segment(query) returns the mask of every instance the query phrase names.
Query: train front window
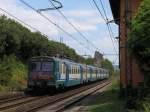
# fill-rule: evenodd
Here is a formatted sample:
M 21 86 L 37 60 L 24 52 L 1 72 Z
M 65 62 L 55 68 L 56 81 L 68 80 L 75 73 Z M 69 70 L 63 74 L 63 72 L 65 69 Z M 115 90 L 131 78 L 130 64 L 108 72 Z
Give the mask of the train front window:
M 40 71 L 41 69 L 41 62 L 32 62 L 31 65 L 31 71 Z
M 42 65 L 42 71 L 48 72 L 52 72 L 53 68 L 53 63 L 51 62 L 43 62 Z

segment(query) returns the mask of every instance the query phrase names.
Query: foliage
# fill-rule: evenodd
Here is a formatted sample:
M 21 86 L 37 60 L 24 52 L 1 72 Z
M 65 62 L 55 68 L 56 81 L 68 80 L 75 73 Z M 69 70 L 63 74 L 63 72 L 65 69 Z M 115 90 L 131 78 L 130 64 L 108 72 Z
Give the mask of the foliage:
M 146 87 L 150 87 L 150 82 L 149 84 L 150 78 L 150 34 L 149 36 L 150 30 L 150 0 L 143 0 L 143 1 L 139 9 L 137 14 L 134 18 L 132 22 L 131 28 L 131 32 L 129 36 L 128 43 L 128 47 L 131 54 L 135 57 L 138 62 L 139 66 L 144 74 L 145 80 L 145 87 L 143 88 L 147 88 L 144 90 L 148 91 L 148 88 Z M 141 111 L 145 110 L 145 112 L 149 112 L 149 104 L 145 103 L 142 104 L 142 103 L 137 106 L 137 107 L 141 107 L 139 106 L 143 105 L 143 107 Z
M 84 63 L 88 65 L 94 65 L 94 59 L 92 58 L 87 58 L 87 60 L 86 58 Z
M 28 59 L 34 56 L 46 55 L 49 56 L 56 56 L 57 54 L 61 54 L 61 51 L 67 57 L 69 57 L 73 59 L 74 60 L 78 60 L 80 57 L 75 51 L 74 49 L 70 48 L 64 44 L 60 44 L 60 43 L 48 40 L 48 38 L 42 35 L 38 32 L 32 32 L 17 22 L 13 20 L 9 19 L 5 16 L 1 16 L 0 19 L 0 58 L 3 58 L 4 55 L 9 55 L 13 54 L 23 61 L 26 62 L 27 62 Z
M 5 89 L 3 88 L 10 87 L 6 89 L 12 88 L 10 89 L 19 89 L 23 88 L 26 84 L 26 80 L 25 82 L 27 71 L 26 73 L 26 68 L 24 64 L 18 60 L 17 59 L 14 55 L 10 55 L 12 56 L 4 56 L 3 60 L 0 64 L 0 89 Z
M 102 63 L 102 67 L 108 69 L 109 70 L 112 75 L 114 71 L 114 68 L 111 62 L 112 61 L 107 60 L 109 59 L 104 59 Z
M 64 44 L 60 44 L 59 42 L 51 41 L 46 37 L 38 32 L 32 32 L 28 29 L 20 24 L 14 20 L 10 19 L 5 16 L 0 16 L 0 90 L 3 90 L 11 88 L 12 89 L 19 89 L 23 88 L 26 84 L 26 71 L 27 71 L 25 66 L 30 58 L 36 56 L 57 56 L 57 54 L 62 54 L 66 57 L 68 57 L 72 59 L 73 60 L 81 62 L 84 61 L 84 58 L 78 55 L 75 51 L 75 50 L 69 47 Z
M 14 20 L 10 19 L 5 16 L 0 16 L 0 61 L 1 59 L 0 66 L 0 89 L 7 88 L 7 87 L 20 89 L 23 84 L 23 86 L 25 85 L 26 73 L 26 68 L 25 66 L 30 58 L 36 56 L 57 56 L 57 54 L 63 55 L 70 58 L 75 61 L 82 63 L 91 64 L 93 65 L 94 61 L 92 58 L 86 59 L 86 60 L 81 56 L 78 55 L 75 51 L 75 50 L 64 44 L 60 44 L 59 42 L 51 41 L 46 37 L 38 32 L 32 32 L 28 29 L 20 24 Z M 110 64 L 108 60 L 107 59 L 104 65 L 104 67 L 108 68 L 111 70 Z
M 133 20 L 132 22 L 131 29 L 132 30 L 130 34 L 130 36 L 128 40 L 128 46 L 130 51 L 135 57 L 138 62 L 141 69 L 145 74 L 145 76 L 148 78 L 144 78 L 148 80 L 147 82 L 149 82 L 150 78 L 150 33 L 149 35 L 150 31 L 150 0 L 143 0 L 143 1 L 137 15 L 136 16 Z
M 150 102 L 143 102 L 143 107 L 145 112 L 150 112 Z

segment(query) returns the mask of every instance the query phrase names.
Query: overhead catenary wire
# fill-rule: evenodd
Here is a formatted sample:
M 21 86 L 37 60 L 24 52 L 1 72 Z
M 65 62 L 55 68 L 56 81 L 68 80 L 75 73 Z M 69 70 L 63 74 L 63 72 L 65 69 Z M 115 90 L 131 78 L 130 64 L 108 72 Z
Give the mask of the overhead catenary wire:
M 103 10 L 105 18 L 106 18 L 106 21 L 108 29 L 111 34 L 111 35 L 113 39 L 114 36 L 111 26 L 108 21 L 109 21 L 104 7 L 102 0 L 99 0 Z M 115 40 L 117 41 L 116 38 Z M 114 42 L 112 43 L 114 44 Z M 116 50 L 115 52 L 117 52 Z M 113 40 L 112 39 L 112 41 L 113 41 Z M 114 46 L 115 46 L 116 45 L 114 45 Z
M 104 7 L 102 0 L 99 0 L 102 7 L 102 9 L 104 13 L 103 19 L 105 15 L 105 20 L 109 33 L 109 34 L 111 38 L 112 44 L 113 42 L 114 49 L 116 53 L 116 58 L 114 62 L 116 62 L 118 57 L 117 58 L 117 53 L 114 43 L 113 39 L 114 35 L 111 27 L 108 21 L 109 21 Z M 102 14 L 100 10 L 98 6 L 98 10 L 99 9 L 101 16 Z M 95 3 L 96 3 L 96 2 L 95 1 Z M 116 39 L 116 41 L 117 41 L 117 40 Z
M 104 21 L 107 21 L 105 17 L 104 17 L 102 13 L 95 0 L 93 0 L 93 2 L 95 6 L 99 12 L 99 13 Z
M 61 27 L 51 20 L 46 16 L 38 11 L 30 5 L 23 0 L 19 0 L 28 7 L 32 9 L 34 11 L 40 15 L 52 24 L 58 28 L 62 31 L 69 36 L 74 40 L 78 42 L 81 46 L 84 46 L 88 51 L 89 49 L 85 46 L 83 45 L 85 44 L 81 42 L 77 39 L 71 34 L 69 33 Z
M 95 0 L 92 0 L 100 15 L 105 22 L 106 25 L 108 30 L 109 36 L 112 42 L 114 49 L 114 50 L 117 55 L 117 51 L 115 47 L 115 46 L 111 32 L 110 27 L 108 24 L 108 19 L 105 11 L 105 16 L 103 15 Z M 103 7 L 102 5 L 103 9 L 105 8 Z M 101 3 L 102 3 L 102 2 L 101 1 Z
M 110 29 L 110 31 L 113 37 L 114 37 L 114 36 L 110 23 L 109 25 L 109 21 L 104 7 L 102 0 L 99 0 L 103 10 L 104 14 L 104 15 L 106 19 L 107 24 Z
M 57 8 L 51 0 L 48 1 L 54 6 L 52 7 L 56 7 L 55 8 L 67 22 L 79 33 L 81 37 L 87 41 L 87 43 L 91 44 L 92 46 L 93 47 L 99 50 L 100 52 L 100 49 L 99 49 L 91 42 L 86 38 L 87 37 L 83 35 L 75 25 L 73 25 L 63 13 L 63 12 L 58 9 Z
M 2 8 L 0 8 L 1 12 L 2 11 L 11 17 L 15 19 L 19 22 L 22 23 L 32 29 L 40 33 L 46 37 L 48 37 L 47 35 L 41 32 L 41 31 L 34 27 L 26 23 L 20 19 L 9 12 Z M 50 37 L 51 38 L 53 37 Z M 52 40 L 53 40 L 54 39 L 52 39 Z

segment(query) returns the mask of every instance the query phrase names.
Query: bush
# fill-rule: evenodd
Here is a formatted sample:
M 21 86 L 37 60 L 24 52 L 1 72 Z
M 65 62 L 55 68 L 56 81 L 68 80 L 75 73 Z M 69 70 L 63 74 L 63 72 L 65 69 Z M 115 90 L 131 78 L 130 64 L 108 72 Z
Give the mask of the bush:
M 144 81 L 149 82 L 150 80 L 150 43 L 149 45 L 150 41 L 150 34 L 149 36 L 150 30 L 150 0 L 143 0 L 143 1 L 140 8 L 138 13 L 136 17 L 133 19 L 131 27 L 131 31 L 128 41 L 128 45 L 130 52 L 134 55 L 138 62 L 141 69 L 144 73 L 146 77 L 145 79 L 147 79 Z M 150 86 L 148 82 L 147 85 L 149 85 Z
M 4 56 L 3 60 L 0 64 L 0 90 L 8 89 L 12 89 L 12 90 L 16 89 L 19 90 L 25 87 L 26 83 L 26 76 L 27 72 L 25 71 L 27 71 L 25 65 L 21 62 L 18 60 L 17 59 L 14 55 L 10 55 L 12 56 Z

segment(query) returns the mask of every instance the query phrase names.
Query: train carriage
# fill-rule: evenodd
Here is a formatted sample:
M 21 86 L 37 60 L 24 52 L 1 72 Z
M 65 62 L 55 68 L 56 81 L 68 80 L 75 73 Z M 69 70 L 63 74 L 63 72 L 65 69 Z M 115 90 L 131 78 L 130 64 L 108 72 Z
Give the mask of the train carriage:
M 81 71 L 81 83 L 84 84 L 84 83 L 88 82 L 87 70 L 87 66 L 85 65 L 80 64 L 82 65 L 80 65 Z
M 92 81 L 95 81 L 101 79 L 107 78 L 109 77 L 109 73 L 107 70 L 89 65 L 85 65 L 78 63 L 65 59 L 61 59 L 53 57 L 44 56 L 40 56 L 38 57 L 34 57 L 30 60 L 29 64 L 28 83 L 28 88 L 34 89 L 39 88 L 61 88 L 73 86 L 85 83 Z
M 87 82 L 90 82 L 92 78 L 92 68 L 88 65 L 86 65 L 87 73 Z
M 70 87 L 68 86 L 72 86 L 80 84 L 81 80 L 81 72 L 80 65 L 76 63 L 72 62 L 66 62 L 68 67 L 67 80 L 66 78 L 65 86 Z

